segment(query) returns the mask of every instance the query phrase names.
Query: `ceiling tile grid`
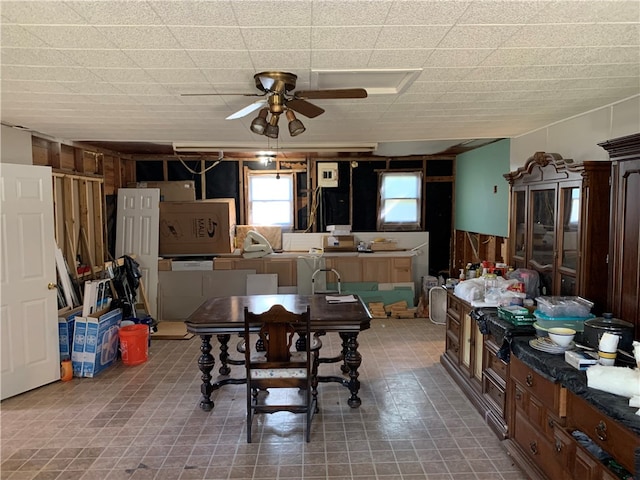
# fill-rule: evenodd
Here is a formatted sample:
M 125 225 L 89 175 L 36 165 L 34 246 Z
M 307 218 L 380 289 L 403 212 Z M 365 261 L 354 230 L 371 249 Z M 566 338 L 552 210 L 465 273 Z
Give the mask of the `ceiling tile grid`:
M 640 3 L 636 0 L 603 1 L 489 0 L 450 1 L 430 0 L 334 0 L 98 1 L 1 1 L 1 34 L 0 66 L 2 122 L 70 140 L 152 141 L 160 142 L 225 140 L 231 143 L 274 142 L 248 131 L 254 114 L 234 121 L 225 118 L 257 99 L 234 94 L 257 94 L 253 74 L 263 71 L 290 71 L 298 76 L 296 90 L 313 89 L 313 72 L 319 70 L 353 71 L 364 87 L 369 80 L 362 70 L 422 69 L 412 85 L 400 94 L 370 94 L 367 99 L 308 100 L 326 111 L 312 120 L 298 114 L 308 130 L 293 140 L 282 121 L 280 139 L 287 144 L 336 141 L 387 142 L 509 137 L 519 135 L 574 115 L 640 94 Z M 219 94 L 185 98 L 185 93 Z

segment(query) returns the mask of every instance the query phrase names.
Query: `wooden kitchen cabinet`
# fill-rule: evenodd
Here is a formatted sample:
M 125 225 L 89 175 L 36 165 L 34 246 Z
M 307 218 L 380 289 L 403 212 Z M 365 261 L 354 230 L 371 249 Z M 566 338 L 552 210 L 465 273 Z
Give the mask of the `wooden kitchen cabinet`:
M 341 277 L 341 282 L 365 282 L 388 283 L 396 283 L 413 282 L 413 268 L 414 256 L 394 256 L 370 254 L 364 254 L 356 256 L 332 256 L 328 254 L 324 256 L 326 268 L 337 270 Z
M 640 341 L 640 278 L 637 273 L 640 269 L 640 201 L 640 133 L 610 140 L 600 144 L 609 154 L 612 164 L 611 207 L 612 214 L 609 232 L 610 237 L 608 294 L 608 308 L 615 316 L 635 325 L 635 339 Z
M 508 413 L 510 434 L 506 444 L 509 452 L 516 460 L 533 478 L 550 479 L 566 479 L 562 459 L 556 452 L 555 429 L 565 424 L 567 390 L 559 384 L 547 379 L 512 355 L 509 372 L 508 394 L 511 399 Z
M 606 307 L 607 297 L 604 286 L 607 269 L 609 209 L 611 163 L 607 161 L 585 161 L 577 164 L 554 153 L 537 152 L 534 156 L 530 157 L 524 166 L 504 176 L 511 185 L 511 210 L 509 242 L 510 264 L 517 268 L 525 268 L 537 271 L 540 277 L 540 294 L 545 295 L 581 296 L 594 302 L 594 313 L 602 313 Z
M 470 315 L 472 308 L 469 303 L 455 296 L 452 291 L 447 291 L 445 351 L 441 358 L 441 363 L 470 400 L 499 438 L 506 438 L 508 431 L 506 416 L 506 388 L 509 369 L 509 365 L 497 357 L 498 346 L 493 335 L 482 335 L 476 322 Z

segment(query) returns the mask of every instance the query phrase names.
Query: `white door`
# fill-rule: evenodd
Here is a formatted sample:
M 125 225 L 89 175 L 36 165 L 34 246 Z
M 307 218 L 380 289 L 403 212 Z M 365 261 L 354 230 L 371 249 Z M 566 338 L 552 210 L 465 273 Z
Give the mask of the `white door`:
M 53 217 L 53 204 L 51 168 L 36 166 L 0 163 L 0 345 L 0 358 L 1 400 L 60 379 L 60 372 L 56 282 Z
M 150 312 L 147 312 L 157 320 L 158 259 L 159 243 L 159 208 L 160 190 L 156 188 L 119 188 L 118 193 L 116 239 L 116 256 L 129 255 L 135 255 L 136 260 L 140 265 L 143 283 L 149 303 Z M 138 304 L 142 302 L 141 292 L 139 291 L 137 297 Z

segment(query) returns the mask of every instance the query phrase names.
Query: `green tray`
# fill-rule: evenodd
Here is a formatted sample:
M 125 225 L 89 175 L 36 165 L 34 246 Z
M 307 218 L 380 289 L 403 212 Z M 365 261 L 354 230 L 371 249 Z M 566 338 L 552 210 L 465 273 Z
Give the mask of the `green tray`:
M 509 307 L 498 307 L 498 317 L 504 320 L 509 322 L 514 325 L 518 326 L 523 325 L 529 325 L 533 324 L 537 319 L 525 308 L 517 306 L 511 306 Z

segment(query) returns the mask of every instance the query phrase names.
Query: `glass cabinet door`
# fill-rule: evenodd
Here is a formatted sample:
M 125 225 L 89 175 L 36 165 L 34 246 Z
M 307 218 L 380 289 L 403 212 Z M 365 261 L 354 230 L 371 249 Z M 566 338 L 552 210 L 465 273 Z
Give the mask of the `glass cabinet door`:
M 514 189 L 513 196 L 513 203 L 512 207 L 514 212 L 515 226 L 513 227 L 515 232 L 514 245 L 514 256 L 517 257 L 516 260 L 524 260 L 526 253 L 526 235 L 527 231 L 526 220 L 526 193 L 524 190 L 516 191 Z
M 555 189 L 547 189 L 543 190 L 531 190 L 531 251 L 530 260 L 541 268 L 551 268 L 553 264 L 555 244 Z
M 580 230 L 580 187 L 561 188 L 560 203 L 560 213 L 559 217 L 562 235 L 560 253 L 560 266 L 575 271 L 577 267 L 577 260 L 579 248 L 579 241 L 578 234 Z

